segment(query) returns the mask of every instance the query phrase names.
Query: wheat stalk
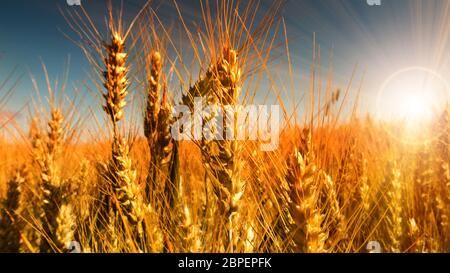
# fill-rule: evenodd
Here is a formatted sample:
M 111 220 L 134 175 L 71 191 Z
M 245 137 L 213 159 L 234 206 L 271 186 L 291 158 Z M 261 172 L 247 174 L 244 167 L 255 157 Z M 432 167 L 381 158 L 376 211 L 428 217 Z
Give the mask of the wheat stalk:
M 128 71 L 127 58 L 128 55 L 125 50 L 125 39 L 120 32 L 112 31 L 110 43 L 105 45 L 106 51 L 106 57 L 104 63 L 106 69 L 103 74 L 106 91 L 103 95 L 105 102 L 103 109 L 109 117 L 113 127 L 112 157 L 108 165 L 103 165 L 103 171 L 109 183 L 106 190 L 108 194 L 104 196 L 106 208 L 103 212 L 104 219 L 107 219 L 106 215 L 110 215 L 109 209 L 112 209 L 115 216 L 114 220 L 118 220 L 124 233 L 129 226 L 132 229 L 127 232 L 131 238 L 136 238 L 141 241 L 144 233 L 142 224 L 145 210 L 141 188 L 137 181 L 137 175 L 135 170 L 133 170 L 131 159 L 129 153 L 129 146 L 125 139 L 120 135 L 117 129 L 118 123 L 124 116 L 124 108 L 126 104 L 125 100 L 128 93 L 129 82 L 127 78 Z
M 168 101 L 168 94 L 165 83 L 163 86 L 163 95 L 160 102 L 159 93 L 161 88 L 162 62 L 162 58 L 160 53 L 156 51 L 151 53 L 151 66 L 149 80 L 149 88 L 147 98 L 147 106 L 144 118 L 144 132 L 150 147 L 151 153 L 151 159 L 148 178 L 146 188 L 146 195 L 149 199 L 151 195 L 158 196 L 157 200 L 166 200 L 159 207 L 164 207 L 175 208 L 176 192 L 178 188 L 178 161 L 177 144 L 173 141 L 170 130 L 173 122 L 172 111 L 172 106 Z
M 145 189 L 146 193 L 146 197 L 150 200 L 151 195 L 153 194 L 157 196 L 162 194 L 161 185 L 162 183 L 158 180 L 159 166 L 157 157 L 158 143 L 158 118 L 160 110 L 159 100 L 161 87 L 160 83 L 162 64 L 162 59 L 160 53 L 155 51 L 151 55 L 150 59 L 151 65 L 148 82 L 147 104 L 144 119 L 144 133 L 147 139 L 150 149 L 150 164 L 146 187 Z
M 70 181 L 63 181 L 60 175 L 58 160 L 64 139 L 63 134 L 63 126 L 64 118 L 60 110 L 52 107 L 51 118 L 48 124 L 48 131 L 45 146 L 43 146 L 42 139 L 38 132 L 32 129 L 32 142 L 34 150 L 35 160 L 40 165 L 41 169 L 40 178 L 41 178 L 40 191 L 43 205 L 41 215 L 42 232 L 44 237 L 41 241 L 39 247 L 41 252 L 61 251 L 67 246 L 70 241 L 74 239 L 75 222 L 70 203 L 74 201 L 72 199 L 73 193 L 69 189 L 70 185 Z
M 41 179 L 41 189 L 43 201 L 41 219 L 43 235 L 47 238 L 41 240 L 40 248 L 40 252 L 49 252 L 55 250 L 55 247 L 60 248 L 64 247 L 64 244 L 59 244 L 57 240 L 55 230 L 58 225 L 56 220 L 59 212 L 59 207 L 62 199 L 60 195 L 59 188 L 61 185 L 61 180 L 59 173 L 58 166 L 56 162 L 57 156 L 60 152 L 60 145 L 62 141 L 62 129 L 63 117 L 59 109 L 52 109 L 51 115 L 51 119 L 48 124 L 49 129 L 48 132 L 45 153 L 41 167 L 41 171 L 40 175 Z M 39 161 L 39 157 L 34 160 Z
M 244 184 L 240 177 L 240 171 L 242 163 L 239 157 L 239 148 L 236 138 L 237 132 L 236 115 L 231 129 L 225 126 L 225 129 L 234 133 L 233 140 L 210 140 L 203 139 L 200 144 L 204 163 L 215 193 L 218 198 L 220 212 L 226 222 L 227 230 L 227 237 L 225 241 L 225 249 L 231 248 L 231 252 L 235 248 L 238 238 L 233 232 L 236 228 L 237 223 L 236 219 L 239 215 L 239 203 L 244 191 Z M 221 57 L 217 64 L 208 71 L 205 78 L 196 84 L 194 88 L 189 91 L 195 90 L 193 93 L 189 92 L 189 96 L 205 95 L 208 104 L 218 104 L 222 109 L 222 113 L 227 114 L 226 106 L 236 106 L 240 89 L 240 81 L 241 73 L 237 60 L 238 56 L 236 51 L 228 47 L 224 47 Z M 213 116 L 205 119 L 213 119 Z

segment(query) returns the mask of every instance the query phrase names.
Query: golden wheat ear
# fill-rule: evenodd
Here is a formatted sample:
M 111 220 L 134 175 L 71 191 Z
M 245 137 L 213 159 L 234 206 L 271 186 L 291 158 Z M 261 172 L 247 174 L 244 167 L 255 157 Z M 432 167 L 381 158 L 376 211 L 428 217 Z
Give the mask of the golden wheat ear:
M 61 167 L 60 162 L 63 146 L 66 142 L 64 128 L 64 116 L 61 110 L 53 105 L 51 107 L 50 118 L 48 122 L 48 127 L 47 134 L 43 134 L 37 127 L 36 121 L 33 122 L 30 131 L 33 161 L 35 162 L 38 168 L 38 183 L 28 185 L 27 195 L 32 194 L 31 200 L 26 201 L 22 201 L 24 207 L 27 202 L 36 202 L 40 205 L 34 209 L 23 209 L 25 222 L 35 221 L 41 234 L 39 241 L 35 238 L 34 230 L 28 227 L 24 229 L 24 236 L 22 236 L 22 241 L 28 249 L 35 249 L 34 243 L 38 241 L 38 247 L 40 252 L 59 252 L 64 250 L 68 242 L 73 240 L 74 220 L 75 216 L 67 211 L 61 211 L 61 208 L 73 201 L 70 198 L 71 194 L 61 176 Z M 61 218 L 61 213 L 65 213 L 65 217 Z
M 157 51 L 152 51 L 150 58 L 150 69 L 148 79 L 147 104 L 146 111 L 144 117 L 144 131 L 150 150 L 150 161 L 146 186 L 145 191 L 147 202 L 158 210 L 161 216 L 161 222 L 167 229 L 172 238 L 177 236 L 176 228 L 178 220 L 177 211 L 179 180 L 179 171 L 178 144 L 173 139 L 171 135 L 171 127 L 173 123 L 172 106 L 168 99 L 168 92 L 162 70 L 162 64 L 163 62 L 161 53 Z M 166 239 L 165 245 L 168 247 L 173 244 Z M 160 100 L 160 95 L 161 85 L 163 90 L 162 98 Z
M 105 102 L 103 109 L 108 116 L 112 124 L 113 130 L 112 157 L 109 163 L 104 170 L 104 177 L 106 180 L 106 194 L 102 198 L 106 207 L 103 211 L 102 219 L 113 219 L 108 225 L 115 225 L 117 220 L 118 227 L 121 231 L 128 234 L 131 239 L 129 245 L 130 249 L 135 247 L 134 242 L 138 242 L 137 250 L 141 251 L 143 247 L 138 245 L 142 242 L 144 235 L 144 229 L 143 222 L 145 211 L 142 189 L 137 179 L 137 174 L 132 165 L 132 161 L 130 155 L 130 148 L 128 142 L 122 137 L 118 131 L 118 122 L 122 120 L 124 116 L 124 109 L 129 86 L 128 75 L 127 53 L 125 48 L 126 38 L 119 32 L 112 31 L 110 44 L 106 44 L 107 57 L 104 60 L 104 65 L 106 69 L 103 74 L 106 91 L 103 95 Z
M 101 82 L 100 92 L 103 100 L 102 107 L 112 132 L 112 139 L 111 154 L 108 162 L 99 164 L 98 170 L 100 175 L 97 187 L 99 192 L 97 199 L 99 207 L 93 218 L 95 222 L 94 226 L 101 230 L 108 228 L 112 230 L 120 231 L 127 242 L 119 241 L 118 250 L 123 251 L 130 249 L 141 251 L 143 248 L 141 244 L 145 232 L 142 224 L 145 210 L 143 200 L 143 194 L 137 173 L 133 165 L 130 153 L 131 148 L 129 142 L 124 136 L 124 128 L 120 126 L 125 123 L 125 113 L 130 90 L 130 74 L 129 56 L 135 44 L 131 34 L 133 26 L 142 12 L 146 10 L 151 1 L 147 1 L 138 14 L 125 29 L 122 20 L 123 9 L 118 16 L 114 16 L 112 3 L 108 2 L 107 38 L 101 35 L 86 11 L 81 6 L 81 12 L 74 14 L 70 11 L 63 14 L 73 30 L 83 42 L 78 42 Z M 109 243 L 103 240 L 97 247 L 101 249 L 108 248 Z
M 156 196 L 160 196 L 162 193 L 161 186 L 163 183 L 159 177 L 160 169 L 160 157 L 158 154 L 161 150 L 159 147 L 158 137 L 159 139 L 158 127 L 160 123 L 165 121 L 158 122 L 161 108 L 160 101 L 160 95 L 161 85 L 160 81 L 162 72 L 162 57 L 160 53 L 156 51 L 151 53 L 150 60 L 150 69 L 148 79 L 148 87 L 146 103 L 146 110 L 144 116 L 144 131 L 150 150 L 150 162 L 145 192 L 147 200 L 157 200 Z
M 117 134 L 116 129 L 117 123 L 124 117 L 124 108 L 126 104 L 125 98 L 128 93 L 127 89 L 129 84 L 127 77 L 129 68 L 126 64 L 128 54 L 125 51 L 125 41 L 120 33 L 113 32 L 111 35 L 112 37 L 110 44 L 106 44 L 106 53 L 105 65 L 106 69 L 103 74 L 104 78 L 104 86 L 107 92 L 103 94 L 105 102 L 103 109 L 109 117 L 114 127 L 114 134 Z
M 239 239 L 237 226 L 239 215 L 239 204 L 244 192 L 244 183 L 240 176 L 240 170 L 243 164 L 240 158 L 239 152 L 240 148 L 236 139 L 236 135 L 234 135 L 232 140 L 204 140 L 198 141 L 209 179 L 213 186 L 214 192 L 218 200 L 220 212 L 226 230 L 223 242 L 226 251 L 235 251 Z M 216 104 L 222 107 L 223 113 L 227 113 L 226 106 L 237 106 L 241 81 L 241 71 L 238 62 L 237 52 L 229 47 L 224 47 L 222 53 L 221 57 L 216 64 L 213 64 L 203 77 L 182 97 L 182 101 L 192 109 L 194 97 L 202 96 L 205 101 L 209 104 Z M 231 126 L 234 128 L 225 128 L 225 129 L 236 133 L 236 116 L 234 122 Z M 204 122 L 215 117 L 204 117 Z
M 291 202 L 290 209 L 290 213 L 294 222 L 291 228 L 293 247 L 294 252 L 311 253 L 325 252 L 325 242 L 328 236 L 323 226 L 326 217 L 321 212 L 318 204 L 319 196 L 319 192 L 317 180 L 317 168 L 315 164 L 308 159 L 304 158 L 301 153 L 296 149 L 289 159 L 288 164 L 288 170 L 286 179 L 290 187 L 290 196 Z

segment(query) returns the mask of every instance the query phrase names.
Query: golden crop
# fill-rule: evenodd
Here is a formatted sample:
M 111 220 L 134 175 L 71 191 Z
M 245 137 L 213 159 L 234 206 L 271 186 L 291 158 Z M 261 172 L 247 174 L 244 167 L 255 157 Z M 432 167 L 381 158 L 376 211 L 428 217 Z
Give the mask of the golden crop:
M 368 241 L 379 241 L 384 252 L 450 252 L 450 186 L 449 109 L 422 131 L 429 136 L 428 141 L 413 144 L 392 138 L 386 130 L 396 124 L 386 124 L 353 114 L 344 121 L 338 119 L 341 105 L 347 106 L 340 93 L 329 84 L 320 103 L 312 102 L 308 111 L 291 110 L 278 98 L 283 114 L 279 149 L 269 152 L 260 151 L 256 141 L 223 140 L 175 141 L 170 134 L 173 107 L 180 103 L 192 108 L 194 97 L 202 96 L 209 104 L 218 104 L 222 107 L 253 103 L 258 87 L 255 83 L 265 77 L 271 84 L 272 92 L 278 97 L 281 92 L 270 71 L 272 50 L 276 47 L 273 36 L 281 25 L 276 16 L 282 4 L 276 1 L 264 17 L 254 23 L 254 2 L 250 1 L 240 10 L 238 5 L 222 0 L 220 12 L 212 14 L 206 0 L 204 7 L 204 28 L 195 32 L 180 17 L 194 60 L 185 61 L 168 29 L 161 23 L 153 10 L 146 6 L 126 28 L 109 8 L 109 20 L 105 32 L 95 27 L 86 12 L 64 14 L 78 37 L 90 42 L 79 44 L 96 74 L 96 82 L 108 135 L 82 142 L 76 136 L 86 124 L 76 121 L 76 108 L 59 103 L 54 90 L 50 100 L 41 100 L 46 111 L 34 116 L 28 129 L 20 132 L 21 138 L 13 139 L 7 137 L 11 123 L 0 124 L 4 133 L 0 139 L 0 252 L 66 252 L 70 241 L 78 241 L 85 252 L 365 252 Z M 170 85 L 169 74 L 178 79 L 183 90 L 180 101 L 175 100 L 175 87 Z M 201 68 L 198 77 L 191 69 L 191 61 Z M 142 122 L 128 119 L 134 112 L 142 116 Z M 86 119 L 96 124 L 94 114 Z M 130 102 L 140 105 L 137 111 Z M 316 90 L 312 86 L 311 99 Z

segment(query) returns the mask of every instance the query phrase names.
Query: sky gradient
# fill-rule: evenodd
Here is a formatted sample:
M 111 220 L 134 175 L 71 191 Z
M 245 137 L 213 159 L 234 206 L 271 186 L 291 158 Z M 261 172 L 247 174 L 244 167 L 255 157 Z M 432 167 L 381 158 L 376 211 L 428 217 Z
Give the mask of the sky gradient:
M 426 67 L 435 71 L 445 79 L 450 79 L 450 47 L 448 34 L 450 30 L 449 0 L 382 0 L 382 6 L 369 6 L 365 0 L 293 0 L 287 1 L 282 14 L 286 24 L 294 72 L 296 91 L 300 93 L 307 90 L 309 73 L 312 60 L 313 32 L 321 49 L 324 76 L 331 52 L 333 56 L 334 84 L 344 90 L 352 75 L 352 71 L 356 68 L 353 87 L 356 89 L 364 76 L 362 100 L 362 107 L 368 111 L 374 111 L 374 102 L 381 84 L 384 80 L 397 71 L 406 67 L 417 66 Z M 0 81 L 12 70 L 16 67 L 16 75 L 22 77 L 13 97 L 7 105 L 4 111 L 13 112 L 22 107 L 35 92 L 30 79 L 30 73 L 36 77 L 39 86 L 44 90 L 45 84 L 41 66 L 41 62 L 45 63 L 52 79 L 62 76 L 65 63 L 70 55 L 70 67 L 68 96 L 70 96 L 70 87 L 86 80 L 90 69 L 79 48 L 62 34 L 71 32 L 58 7 L 65 9 L 77 8 L 67 6 L 66 0 L 16 0 L 2 2 L 0 13 Z M 105 13 L 105 1 L 81 0 L 84 6 L 95 20 L 102 23 Z M 169 1 L 155 1 L 154 5 L 158 8 L 158 16 L 169 22 L 178 20 L 178 16 Z M 178 1 L 188 21 L 196 21 L 201 17 L 197 0 Z M 126 18 L 136 14 L 145 1 L 137 0 L 123 0 Z M 279 75 L 285 74 L 287 66 L 280 66 Z M 263 0 L 262 8 L 268 7 L 268 2 Z

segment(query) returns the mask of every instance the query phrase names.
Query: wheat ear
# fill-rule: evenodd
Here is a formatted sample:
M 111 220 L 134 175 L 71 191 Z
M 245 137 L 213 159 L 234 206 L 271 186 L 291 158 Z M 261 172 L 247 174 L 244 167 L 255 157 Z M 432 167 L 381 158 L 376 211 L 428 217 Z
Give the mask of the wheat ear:
M 151 54 L 151 66 L 149 79 L 146 112 L 144 118 L 144 130 L 151 152 L 151 160 L 149 168 L 149 174 L 146 187 L 146 195 L 149 199 L 152 194 L 158 196 L 157 200 L 165 200 L 165 204 L 161 205 L 175 208 L 176 194 L 178 187 L 178 161 L 177 144 L 173 141 L 170 130 L 173 122 L 172 111 L 172 105 L 169 103 L 167 90 L 165 84 L 163 84 L 163 96 L 160 102 L 159 93 L 161 88 L 162 62 L 162 58 L 160 53 L 156 51 Z
M 231 247 L 233 252 L 239 237 L 232 232 L 237 231 L 237 219 L 239 216 L 239 204 L 244 192 L 244 184 L 240 177 L 240 171 L 242 163 L 239 157 L 238 143 L 236 139 L 237 129 L 236 116 L 234 116 L 233 128 L 229 128 L 229 122 L 225 127 L 226 131 L 234 131 L 233 140 L 210 140 L 203 139 L 201 145 L 202 154 L 209 177 L 212 182 L 214 191 L 219 201 L 219 208 L 227 224 L 227 238 L 225 241 L 225 248 Z M 207 99 L 208 103 L 219 104 L 222 109 L 222 113 L 227 114 L 227 106 L 236 106 L 240 90 L 240 81 L 241 73 L 237 59 L 237 52 L 229 47 L 224 47 L 220 60 L 209 74 L 210 78 L 210 87 L 207 93 Z M 215 117 L 205 117 L 210 119 Z
M 57 157 L 60 152 L 60 147 L 62 135 L 62 124 L 64 119 L 59 109 L 52 109 L 51 115 L 51 119 L 48 124 L 49 129 L 48 132 L 45 153 L 43 162 L 41 164 L 41 189 L 43 201 L 41 219 L 41 221 L 43 228 L 43 235 L 46 237 L 41 240 L 40 248 L 40 252 L 50 252 L 65 246 L 58 243 L 56 236 L 57 221 L 56 221 L 59 211 L 59 207 L 61 203 L 61 196 L 59 190 L 61 183 L 57 162 L 56 163 Z
M 7 189 L 7 194 L 5 200 L 3 200 L 0 215 L 1 222 L 0 223 L 0 252 L 6 252 L 15 253 L 19 252 L 20 248 L 20 234 L 21 230 L 20 223 L 21 222 L 18 215 L 19 204 L 21 191 L 20 188 L 25 180 L 22 171 L 17 171 L 15 176 L 8 182 Z
M 128 93 L 127 89 L 129 84 L 127 77 L 129 69 L 126 63 L 128 54 L 125 51 L 125 42 L 121 34 L 117 32 L 112 32 L 112 39 L 110 44 L 105 45 L 107 53 L 107 56 L 105 60 L 106 71 L 104 71 L 104 87 L 106 88 L 107 92 L 103 94 L 105 101 L 103 108 L 111 120 L 114 130 L 114 134 L 117 134 L 117 124 L 123 117 L 124 112 L 123 110 L 126 105 L 125 99 Z
M 325 252 L 325 242 L 327 235 L 322 227 L 325 217 L 321 212 L 317 205 L 319 194 L 316 178 L 317 168 L 314 163 L 305 161 L 305 158 L 296 149 L 289 159 L 288 164 L 288 172 L 286 179 L 290 187 L 290 200 L 291 198 L 290 212 L 294 221 L 292 228 L 292 236 L 294 244 L 294 251 L 299 252 L 306 253 L 310 253 Z
M 127 142 L 119 133 L 117 128 L 118 122 L 122 120 L 124 116 L 124 108 L 126 104 L 125 100 L 128 93 L 129 82 L 127 76 L 129 69 L 127 62 L 128 55 L 125 50 L 125 40 L 121 33 L 112 30 L 110 43 L 105 45 L 107 55 L 104 61 L 106 69 L 103 74 L 106 91 L 103 95 L 105 102 L 103 108 L 105 112 L 109 117 L 113 127 L 112 158 L 107 166 L 104 166 L 106 171 L 106 177 L 109 183 L 107 191 L 117 198 L 113 198 L 109 195 L 104 197 L 107 205 L 104 217 L 113 221 L 117 219 L 123 228 L 131 227 L 128 233 L 132 237 L 136 236 L 139 241 L 142 239 L 143 231 L 144 206 L 140 186 L 137 182 L 136 172 L 132 167 L 132 163 L 129 154 L 129 147 Z M 112 209 L 114 217 L 110 217 L 109 208 Z

